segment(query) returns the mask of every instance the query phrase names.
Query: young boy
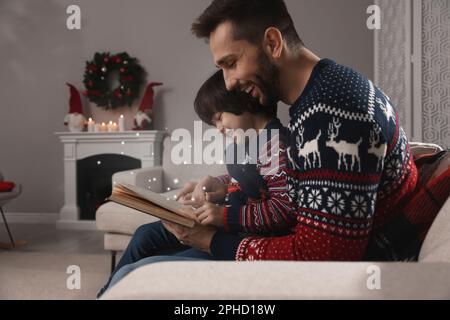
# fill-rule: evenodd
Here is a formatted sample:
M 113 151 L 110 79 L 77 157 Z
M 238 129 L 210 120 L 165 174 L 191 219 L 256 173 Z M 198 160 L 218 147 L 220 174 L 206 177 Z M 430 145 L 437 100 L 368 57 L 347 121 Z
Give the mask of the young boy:
M 296 221 L 296 215 L 288 196 L 286 166 L 287 160 L 285 147 L 286 143 L 287 131 L 276 117 L 276 106 L 264 107 L 243 92 L 227 92 L 221 70 L 217 72 L 205 82 L 199 91 L 195 100 L 195 109 L 200 118 L 205 122 L 213 125 L 224 134 L 232 132 L 235 143 L 231 147 L 241 146 L 247 142 L 235 129 L 245 130 L 253 129 L 257 132 L 263 129 L 268 130 L 268 138 L 262 147 L 258 146 L 259 153 L 257 163 L 231 163 L 226 165 L 230 175 L 218 177 L 206 177 L 190 188 L 185 187 L 178 197 L 179 202 L 200 208 L 193 210 L 200 223 L 222 228 L 229 232 L 259 235 L 266 234 L 281 234 L 288 233 L 290 228 Z M 160 221 L 138 227 L 127 248 L 105 287 L 99 292 L 98 297 L 111 285 L 139 266 L 155 261 L 156 255 L 173 255 L 174 259 L 178 258 L 201 259 L 214 259 L 210 255 L 179 242 L 177 238 L 165 229 Z M 208 193 L 208 190 L 222 190 L 214 193 Z M 227 152 L 231 152 L 228 147 Z
M 209 224 L 233 232 L 242 232 L 250 234 L 277 234 L 289 231 L 289 227 L 294 223 L 296 218 L 289 200 L 286 185 L 287 176 L 285 171 L 287 161 L 285 148 L 287 136 L 287 131 L 276 117 L 277 106 L 263 107 L 244 92 L 226 92 L 222 71 L 218 71 L 206 81 L 199 91 L 194 104 L 196 113 L 204 122 L 214 126 L 225 135 L 231 133 L 236 144 L 230 144 L 226 151 L 231 153 L 231 148 L 235 148 L 234 155 L 239 154 L 236 149 L 242 148 L 248 151 L 247 144 L 241 133 L 252 129 L 258 132 L 263 129 L 267 130 L 267 139 L 259 139 L 257 160 L 250 163 L 241 163 L 235 155 L 233 163 L 227 163 L 228 175 L 215 178 L 208 176 L 198 183 L 191 195 L 181 194 L 181 201 L 187 204 L 204 204 L 194 212 L 202 224 Z M 210 194 L 205 191 L 218 189 L 223 191 Z M 225 205 L 216 205 L 217 202 L 225 202 Z

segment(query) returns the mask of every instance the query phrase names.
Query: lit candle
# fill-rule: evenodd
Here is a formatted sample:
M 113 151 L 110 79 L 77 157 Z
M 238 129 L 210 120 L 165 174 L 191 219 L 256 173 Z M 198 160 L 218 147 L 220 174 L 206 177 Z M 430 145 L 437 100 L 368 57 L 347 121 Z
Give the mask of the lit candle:
M 117 132 L 118 130 L 118 126 L 116 122 L 113 122 L 112 127 L 112 132 Z
M 101 133 L 102 132 L 107 132 L 108 130 L 108 129 L 105 123 L 103 121 L 100 128 Z
M 89 118 L 88 121 L 88 132 L 94 132 L 95 130 L 95 122 L 91 119 L 93 118 Z
M 118 130 L 121 132 L 125 131 L 125 123 L 124 116 L 122 115 L 120 115 L 118 123 Z
M 110 132 L 114 131 L 113 130 L 113 122 L 111 121 L 110 120 L 107 127 L 107 131 Z

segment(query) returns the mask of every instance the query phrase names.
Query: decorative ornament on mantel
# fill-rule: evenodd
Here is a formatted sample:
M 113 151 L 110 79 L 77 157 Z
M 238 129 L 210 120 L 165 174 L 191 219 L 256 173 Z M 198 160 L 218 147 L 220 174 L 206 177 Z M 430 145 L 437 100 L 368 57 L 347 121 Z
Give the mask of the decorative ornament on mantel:
M 133 102 L 139 95 L 140 89 L 143 83 L 143 79 L 146 71 L 139 64 L 137 59 L 129 56 L 126 52 L 116 54 L 112 54 L 108 52 L 100 53 L 96 52 L 93 60 L 86 62 L 86 65 L 83 82 L 86 88 L 84 95 L 92 102 L 99 106 L 108 109 L 114 109 L 126 105 L 131 106 Z M 118 77 L 119 85 L 115 88 L 111 88 L 111 76 L 114 72 L 118 72 Z
M 71 84 L 67 83 L 70 89 L 69 108 L 69 114 L 67 114 L 64 120 L 64 125 L 68 126 L 70 132 L 80 132 L 84 131 L 86 123 L 86 119 L 83 114 L 83 109 L 80 94 L 76 87 Z
M 134 122 L 134 126 L 133 130 L 151 130 L 153 127 L 153 116 L 154 94 L 154 87 L 164 85 L 160 82 L 150 82 L 147 86 L 138 111 L 135 117 Z

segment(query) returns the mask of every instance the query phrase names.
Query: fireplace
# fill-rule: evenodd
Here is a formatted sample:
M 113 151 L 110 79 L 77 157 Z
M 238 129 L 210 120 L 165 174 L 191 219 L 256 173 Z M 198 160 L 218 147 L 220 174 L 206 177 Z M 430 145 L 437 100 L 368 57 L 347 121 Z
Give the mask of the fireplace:
M 95 220 L 95 214 L 98 207 L 104 203 L 106 198 L 111 194 L 112 188 L 111 176 L 117 172 L 141 168 L 141 161 L 137 159 L 124 155 L 110 154 L 102 154 L 93 156 L 77 161 L 77 203 L 80 210 L 80 220 Z
M 157 166 L 161 165 L 162 140 L 165 132 L 161 131 L 124 131 L 126 132 L 94 133 L 87 132 L 77 133 L 68 132 L 56 133 L 64 147 L 64 204 L 59 213 L 57 228 L 76 229 L 95 229 L 95 209 L 104 202 L 111 192 L 111 177 L 114 172 Z

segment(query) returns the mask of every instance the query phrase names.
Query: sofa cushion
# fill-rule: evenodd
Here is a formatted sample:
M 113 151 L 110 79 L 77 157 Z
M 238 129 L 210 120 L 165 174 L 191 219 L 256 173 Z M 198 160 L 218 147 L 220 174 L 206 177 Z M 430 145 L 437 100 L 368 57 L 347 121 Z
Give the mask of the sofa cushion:
M 97 209 L 96 218 L 97 228 L 104 231 L 123 234 L 132 235 L 137 228 L 141 225 L 157 221 L 159 220 L 152 216 L 130 208 L 121 205 L 113 202 L 107 202 Z
M 384 263 L 338 262 L 226 262 L 194 261 L 192 262 L 161 262 L 143 266 L 131 272 L 103 295 L 102 299 L 229 299 L 237 300 L 246 299 L 276 300 L 282 299 L 450 299 L 450 269 L 448 263 Z M 375 281 L 377 273 L 380 277 L 380 290 L 374 290 Z
M 426 262 L 437 262 L 441 261 L 450 262 L 450 197 L 446 202 L 436 218 L 428 232 L 423 244 L 420 252 L 419 261 Z
M 21 193 L 21 186 L 20 184 L 16 184 L 12 190 L 8 192 L 1 192 L 0 195 L 0 207 L 6 204 L 13 199 L 17 198 Z
M 8 181 L 0 181 L 0 192 L 9 192 L 14 189 L 15 184 L 14 182 Z
M 106 233 L 104 236 L 104 248 L 105 250 L 114 251 L 124 251 L 126 248 L 128 244 L 131 239 L 131 235 L 120 234 L 112 233 Z

